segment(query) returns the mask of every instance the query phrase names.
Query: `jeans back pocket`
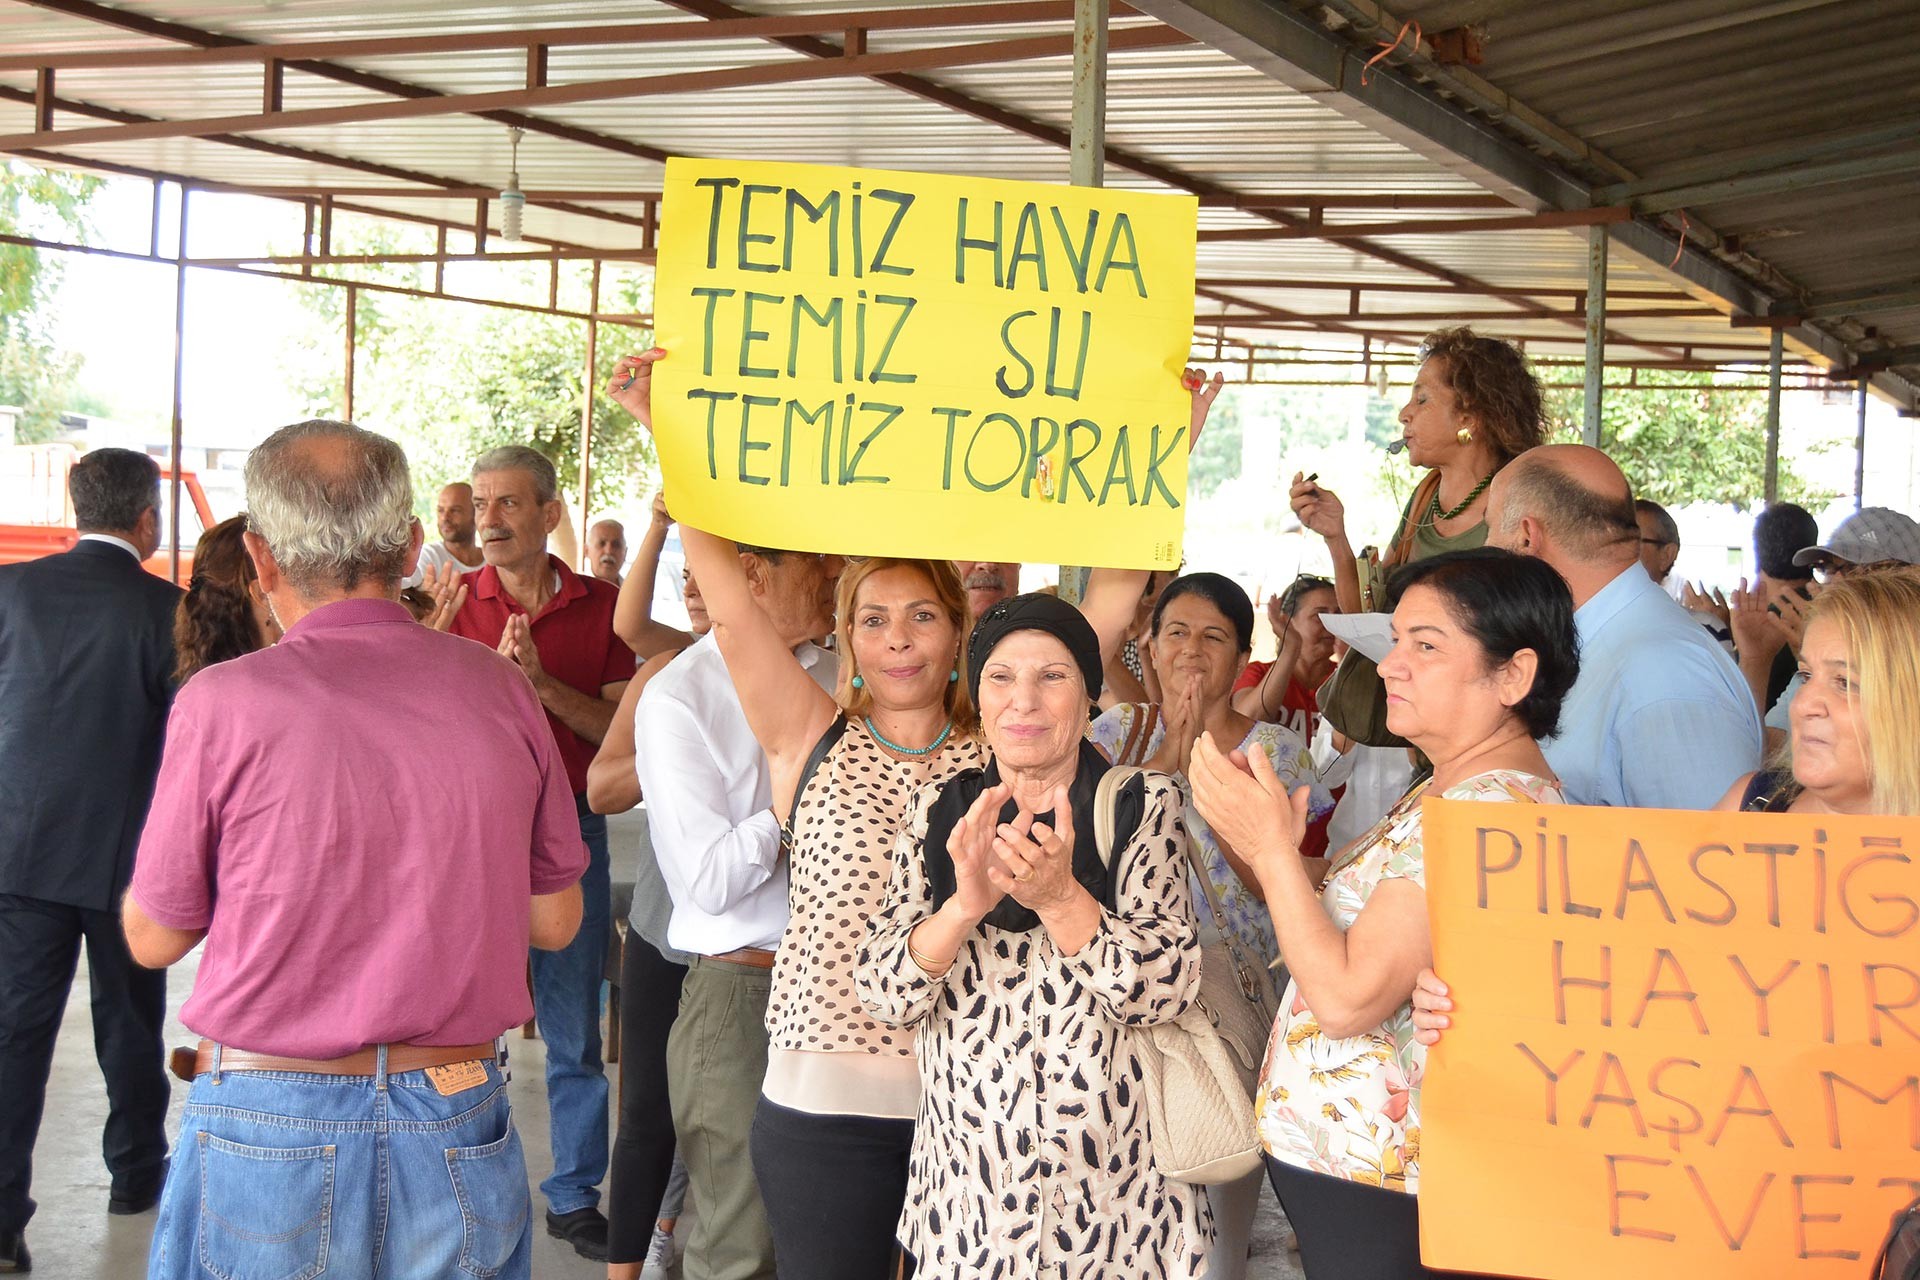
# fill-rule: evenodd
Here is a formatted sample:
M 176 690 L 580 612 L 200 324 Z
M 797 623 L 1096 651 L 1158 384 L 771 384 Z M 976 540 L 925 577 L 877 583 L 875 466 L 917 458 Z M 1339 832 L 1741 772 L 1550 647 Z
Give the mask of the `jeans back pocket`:
M 310 1280 L 325 1271 L 330 1240 L 336 1149 L 331 1145 L 284 1149 L 247 1146 L 203 1133 L 199 1135 L 201 1191 L 198 1254 L 203 1269 L 219 1280 Z
M 512 1258 L 530 1229 L 531 1201 L 523 1153 L 518 1133 L 509 1120 L 506 1133 L 495 1142 L 473 1147 L 447 1148 L 445 1157 L 463 1222 L 463 1241 L 459 1264 L 462 1271 L 483 1279 L 498 1275 Z

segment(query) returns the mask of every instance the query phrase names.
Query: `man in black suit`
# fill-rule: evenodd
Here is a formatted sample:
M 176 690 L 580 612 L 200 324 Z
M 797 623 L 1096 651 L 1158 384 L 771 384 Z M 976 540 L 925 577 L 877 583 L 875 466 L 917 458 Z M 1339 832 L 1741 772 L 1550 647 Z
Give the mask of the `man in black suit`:
M 155 1204 L 164 1181 L 169 1087 L 162 1064 L 166 974 L 134 965 L 122 933 L 118 910 L 153 790 L 172 691 L 173 619 L 181 591 L 141 567 L 159 545 L 159 469 L 145 453 L 101 448 L 78 460 L 68 481 L 81 541 L 67 552 L 0 568 L 0 773 L 7 799 L 0 807 L 0 1273 L 30 1268 L 23 1231 L 36 1206 L 29 1195 L 32 1152 L 41 1121 L 53 1049 L 83 940 L 87 949 L 95 1048 L 110 1100 L 102 1150 L 111 1176 L 109 1213 L 138 1214 Z

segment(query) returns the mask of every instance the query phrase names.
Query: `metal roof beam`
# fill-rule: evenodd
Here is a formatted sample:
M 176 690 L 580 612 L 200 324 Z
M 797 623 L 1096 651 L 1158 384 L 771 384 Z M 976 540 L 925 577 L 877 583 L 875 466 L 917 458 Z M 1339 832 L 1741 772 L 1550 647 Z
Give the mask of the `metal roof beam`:
M 56 53 L 0 55 L 0 72 L 45 69 L 179 67 L 273 61 L 296 62 L 356 57 L 387 57 L 498 50 L 704 42 L 806 34 L 839 34 L 848 30 L 889 31 L 1070 21 L 1073 15 L 1072 0 L 1017 0 L 1013 2 L 906 7 L 817 14 L 781 14 L 699 22 L 664 22 L 540 28 L 447 34 L 235 44 L 178 49 L 133 49 Z
M 1551 229 L 1619 223 L 1630 219 L 1633 211 L 1624 205 L 1591 209 L 1557 210 L 1506 217 L 1451 219 L 1415 219 L 1363 224 L 1316 224 L 1307 226 L 1203 231 L 1198 234 L 1201 242 L 1236 242 L 1307 238 L 1337 241 L 1356 238 L 1424 234 Z
M 282 158 L 346 169 L 371 176 L 389 177 L 404 182 L 457 186 L 452 180 L 415 170 L 339 156 L 306 148 L 239 136 L 212 136 L 207 141 Z M 168 180 L 199 189 L 249 192 L 213 181 L 42 149 L 22 149 L 15 154 L 35 163 Z M 155 118 L 69 99 L 58 99 L 59 111 L 134 124 Z M 645 218 L 563 202 L 547 202 L 539 206 L 592 219 L 646 228 Z M 409 221 L 425 221 L 433 225 L 444 225 L 437 220 L 357 206 L 353 211 Z M 0 84 L 0 101 L 31 102 L 33 94 Z
M 22 0 L 22 2 L 115 28 L 207 48 L 246 47 L 254 42 L 85 0 Z M 482 118 L 537 134 L 559 138 L 642 159 L 664 162 L 667 154 L 661 149 L 514 111 L 480 112 Z M 437 90 L 325 61 L 304 61 L 293 68 L 301 72 L 340 83 L 407 98 L 443 97 Z M 353 167 L 343 161 L 333 161 L 346 167 Z
M 1543 315 L 1521 311 L 1464 311 L 1457 309 L 1416 312 L 1362 312 L 1308 313 L 1265 307 L 1255 303 L 1241 303 L 1252 309 L 1252 314 L 1317 323 L 1357 324 L 1403 322 L 1470 324 L 1490 322 L 1557 320 L 1586 320 L 1585 307 Z M 1680 319 L 1721 318 L 1721 313 L 1708 306 L 1666 308 L 1606 309 L 1607 319 Z
M 1202 207 L 1251 211 L 1271 209 L 1333 210 L 1396 209 L 1467 210 L 1489 208 L 1511 208 L 1499 197 L 1487 195 L 1437 195 L 1429 193 L 1378 193 L 1342 195 L 1226 195 L 1200 198 Z M 275 184 L 249 186 L 246 193 L 276 198 L 311 199 L 324 196 L 399 199 L 494 196 L 499 190 L 494 186 L 438 187 L 398 187 Z M 558 189 L 527 188 L 529 200 L 566 200 L 608 203 L 655 203 L 661 199 L 661 191 L 624 188 Z
M 1886 311 L 1920 307 L 1920 281 L 1909 281 L 1900 284 L 1811 296 L 1805 304 L 1782 304 L 1780 308 L 1761 315 L 1730 317 L 1733 328 L 1788 329 L 1811 320 L 1833 320 Z M 1869 353 L 1861 352 L 1856 354 L 1865 359 Z
M 1852 291 L 1813 295 L 1805 306 L 1793 309 L 1807 319 L 1837 318 L 1920 306 L 1920 280 L 1911 280 L 1901 283 Z
M 1441 283 L 1350 281 L 1316 279 L 1208 276 L 1199 278 L 1199 284 L 1225 288 L 1276 290 L 1323 290 L 1347 293 L 1404 293 L 1461 295 L 1519 299 L 1554 298 L 1584 299 L 1587 291 L 1582 287 L 1503 288 L 1490 285 L 1476 288 Z M 1608 299 L 1663 301 L 1685 303 L 1698 301 L 1691 293 L 1672 289 L 1608 289 Z
M 1065 56 L 1072 52 L 1071 34 L 979 42 L 879 54 L 851 55 L 828 61 L 814 59 L 722 69 L 582 82 L 538 88 L 409 98 L 390 101 L 236 116 L 154 120 L 146 123 L 0 135 L 0 152 L 51 146 L 67 147 L 165 138 L 198 137 L 483 112 L 510 107 L 543 107 L 734 88 L 757 87 L 930 69 L 985 65 Z M 1191 43 L 1191 37 L 1164 26 L 1117 29 L 1109 38 L 1115 50 L 1155 48 Z
M 1920 140 L 1920 117 L 1858 131 L 1825 135 L 1742 157 L 1717 156 L 1706 160 L 1669 167 L 1657 176 L 1600 187 L 1592 193 L 1595 199 L 1606 204 L 1628 201 L 1685 186 L 1720 182 L 1871 149 Z
M 1376 209 L 1399 210 L 1425 209 L 1456 210 L 1514 207 L 1498 195 L 1484 194 L 1383 193 L 1314 194 L 1242 194 L 1201 197 L 1203 208 L 1230 208 L 1244 210 L 1280 209 Z
M 1772 171 L 1663 189 L 1631 199 L 1633 208 L 1640 213 L 1659 213 L 1684 208 L 1797 191 L 1841 183 L 1920 172 L 1920 145 L 1883 155 L 1794 165 Z
M 1920 344 L 1913 344 L 1863 352 L 1860 357 L 1860 365 L 1886 367 L 1920 363 Z

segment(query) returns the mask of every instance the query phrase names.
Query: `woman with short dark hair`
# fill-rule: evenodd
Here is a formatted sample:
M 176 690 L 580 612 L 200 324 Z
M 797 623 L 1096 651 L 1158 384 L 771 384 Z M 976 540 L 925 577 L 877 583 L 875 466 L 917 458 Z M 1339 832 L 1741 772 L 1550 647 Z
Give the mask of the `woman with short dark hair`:
M 1305 826 L 1306 792 L 1289 792 L 1265 760 L 1225 753 L 1209 736 L 1195 750 L 1191 772 L 1195 807 L 1257 874 L 1291 979 L 1270 1041 L 1255 1104 L 1270 1177 L 1299 1239 L 1307 1280 L 1402 1280 L 1433 1275 L 1420 1265 L 1418 1241 L 1419 1111 L 1426 1048 L 1415 1040 L 1410 1003 L 1418 973 L 1431 965 L 1420 807 L 1424 797 L 1523 803 L 1562 803 L 1561 791 L 1536 741 L 1557 731 L 1562 702 L 1579 671 L 1571 594 L 1560 576 L 1540 560 L 1479 548 L 1420 560 L 1395 576 L 1394 647 L 1379 665 L 1387 696 L 1387 724 L 1433 760 L 1433 775 L 1405 795 L 1374 828 L 1332 860 L 1323 888 L 1314 886 L 1297 848 Z

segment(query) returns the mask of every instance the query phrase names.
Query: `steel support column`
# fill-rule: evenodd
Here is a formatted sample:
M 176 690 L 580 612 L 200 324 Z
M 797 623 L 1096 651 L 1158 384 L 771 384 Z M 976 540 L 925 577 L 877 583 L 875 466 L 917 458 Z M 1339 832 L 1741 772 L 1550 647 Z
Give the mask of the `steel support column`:
M 357 326 L 357 305 L 358 289 L 350 284 L 346 289 L 344 335 L 344 385 L 343 404 L 345 420 L 352 422 L 355 416 L 355 381 Z
M 580 503 L 580 547 L 583 553 L 588 541 L 590 508 L 591 454 L 593 438 L 593 417 L 596 389 L 597 347 L 598 321 L 602 264 L 597 259 L 592 265 L 584 376 L 584 391 L 581 421 L 581 455 L 579 475 Z
M 1777 328 L 1771 332 L 1766 420 L 1766 441 L 1764 483 L 1764 500 L 1770 505 L 1778 500 L 1779 476 L 1779 454 L 1781 434 L 1781 390 L 1784 343 L 1783 331 Z
M 1856 511 L 1864 505 L 1864 468 L 1867 424 L 1867 411 L 1869 379 L 1863 376 L 1857 383 L 1856 463 L 1854 477 L 1854 492 Z
M 1584 443 L 1596 448 L 1603 447 L 1602 416 L 1604 384 L 1607 301 L 1606 294 L 1608 267 L 1608 230 L 1603 224 L 1588 227 L 1588 280 L 1585 319 L 1585 383 L 1583 429 Z
M 1099 187 L 1104 186 L 1106 81 L 1110 6 L 1102 0 L 1075 0 L 1070 158 L 1070 181 L 1074 186 Z M 1084 595 L 1089 568 L 1060 564 L 1057 589 L 1061 598 L 1078 606 Z
M 180 585 L 180 528 L 183 491 L 183 416 L 182 411 L 186 276 L 188 237 L 189 190 L 183 186 L 181 190 L 175 263 L 175 297 L 173 339 L 173 364 L 170 415 L 170 465 L 172 469 L 168 540 L 170 551 L 170 578 L 176 585 Z
M 1076 0 L 1075 11 L 1070 159 L 1070 182 L 1077 186 L 1103 187 L 1104 183 L 1105 141 L 1104 137 L 1109 6 L 1096 0 Z

